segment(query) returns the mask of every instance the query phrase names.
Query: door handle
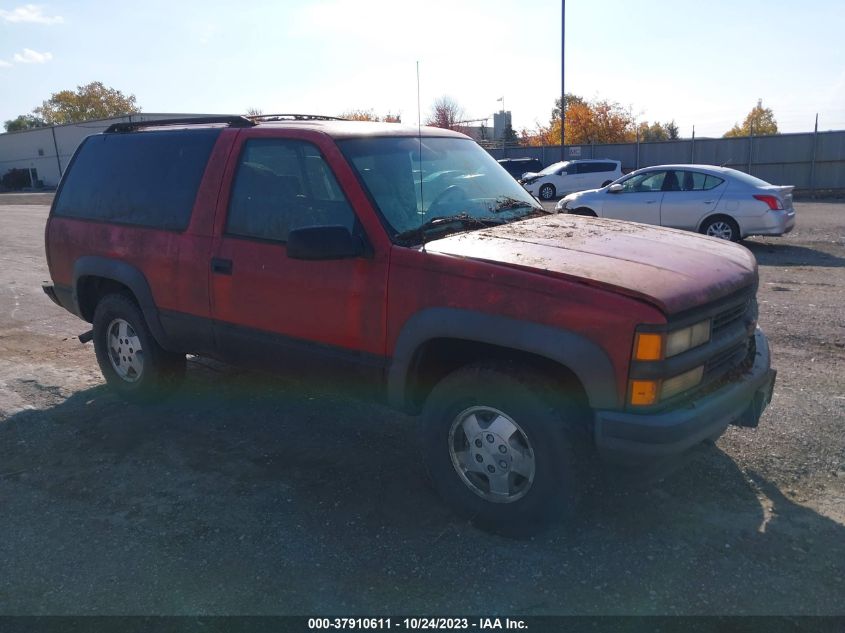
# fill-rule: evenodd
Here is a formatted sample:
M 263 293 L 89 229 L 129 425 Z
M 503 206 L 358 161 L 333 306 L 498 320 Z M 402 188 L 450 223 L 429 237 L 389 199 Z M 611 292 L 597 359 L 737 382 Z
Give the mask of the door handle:
M 231 275 L 233 270 L 233 263 L 231 259 L 215 258 L 211 258 L 211 271 L 216 274 Z
M 715 202 L 715 200 L 708 200 L 704 201 L 704 204 L 711 204 Z
M 650 200 L 645 202 L 647 203 L 645 204 L 653 204 L 657 203 L 657 200 Z

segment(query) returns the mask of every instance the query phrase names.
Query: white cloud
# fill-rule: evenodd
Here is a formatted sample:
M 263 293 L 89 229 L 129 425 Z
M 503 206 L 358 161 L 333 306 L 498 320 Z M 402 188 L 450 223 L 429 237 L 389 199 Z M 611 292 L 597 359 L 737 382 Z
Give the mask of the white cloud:
M 31 49 L 25 48 L 22 53 L 15 53 L 13 57 L 15 62 L 22 63 L 45 63 L 53 59 L 52 53 L 48 52 L 41 53 Z
M 59 15 L 52 16 L 44 15 L 42 6 L 30 4 L 26 4 L 11 10 L 4 10 L 0 9 L 0 20 L 11 23 L 35 23 L 48 25 L 62 23 L 65 19 Z
M 0 59 L 0 68 L 6 67 L 10 67 L 13 65 L 10 62 Z

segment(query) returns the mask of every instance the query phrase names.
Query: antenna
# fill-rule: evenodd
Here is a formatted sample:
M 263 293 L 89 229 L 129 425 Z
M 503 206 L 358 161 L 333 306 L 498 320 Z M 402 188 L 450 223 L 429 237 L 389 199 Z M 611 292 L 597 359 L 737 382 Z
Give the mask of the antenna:
M 420 219 L 420 227 L 423 224 L 425 211 L 423 195 L 423 182 L 422 159 L 422 146 L 421 123 L 420 88 L 419 60 L 416 63 L 417 89 L 418 126 L 418 162 L 420 182 L 420 209 L 419 213 Z M 422 252 L 425 252 L 425 233 L 422 231 Z

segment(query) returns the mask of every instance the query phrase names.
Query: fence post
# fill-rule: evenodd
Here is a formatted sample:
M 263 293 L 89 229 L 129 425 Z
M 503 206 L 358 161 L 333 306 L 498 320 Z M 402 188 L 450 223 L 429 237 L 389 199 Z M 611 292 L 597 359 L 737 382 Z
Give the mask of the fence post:
M 640 144 L 639 129 L 637 129 L 636 136 L 636 159 L 635 170 L 640 168 Z
M 810 177 L 810 189 L 811 197 L 815 199 L 815 170 L 817 150 L 818 124 L 818 113 L 816 113 L 812 149 L 812 155 Z
M 753 123 L 753 119 L 750 123 L 749 148 L 747 172 L 750 176 L 752 173 L 753 151 L 753 142 L 754 134 Z
M 695 130 L 694 125 L 692 129 L 691 148 L 691 157 L 690 162 L 691 164 L 695 164 Z

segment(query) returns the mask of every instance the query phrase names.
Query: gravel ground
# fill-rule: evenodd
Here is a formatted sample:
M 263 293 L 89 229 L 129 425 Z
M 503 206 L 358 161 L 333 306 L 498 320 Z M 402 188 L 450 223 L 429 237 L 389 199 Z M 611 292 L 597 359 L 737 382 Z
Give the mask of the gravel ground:
M 105 389 L 90 347 L 74 339 L 87 325 L 51 304 L 38 287 L 47 274 L 43 251 L 44 198 L 2 196 L 0 203 L 0 601 L 0 614 L 343 614 L 401 613 L 558 614 L 844 614 L 845 601 L 845 203 L 798 203 L 798 228 L 787 237 L 747 241 L 761 265 L 761 324 L 770 337 L 778 379 L 774 398 L 758 429 L 732 429 L 714 446 L 702 446 L 681 471 L 644 489 L 601 487 L 589 494 L 574 525 L 521 541 L 488 535 L 451 516 L 427 486 L 416 450 L 413 419 L 285 378 L 269 377 L 202 360 L 191 360 L 186 387 L 175 401 L 146 407 L 124 404 Z

